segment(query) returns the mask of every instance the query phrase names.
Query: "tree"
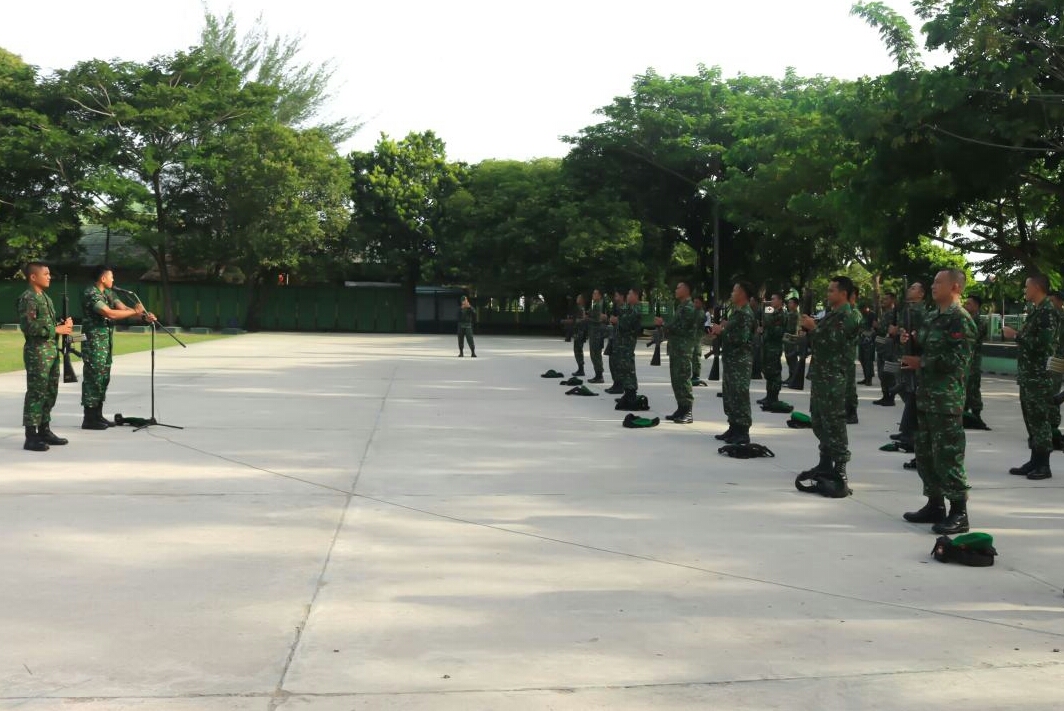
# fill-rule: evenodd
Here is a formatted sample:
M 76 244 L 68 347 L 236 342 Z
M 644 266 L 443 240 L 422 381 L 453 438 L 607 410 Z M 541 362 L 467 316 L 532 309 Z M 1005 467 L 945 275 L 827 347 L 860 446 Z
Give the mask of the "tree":
M 70 188 L 78 172 L 76 157 L 81 139 L 58 124 L 63 112 L 46 87 L 38 83 L 36 71 L 15 55 L 0 49 L 0 268 L 13 271 L 29 260 L 68 254 L 74 250 L 78 234 L 78 198 Z
M 641 259 L 642 241 L 639 223 L 631 219 L 626 205 L 601 195 L 587 196 L 573 188 L 558 159 L 541 159 L 530 161 L 486 161 L 471 167 L 460 189 L 448 200 L 441 259 L 445 273 L 452 279 L 475 282 L 481 291 L 502 298 L 524 297 L 527 305 L 542 296 L 554 314 L 561 317 L 566 312 L 567 298 L 581 288 L 643 285 L 646 271 Z
M 57 74 L 56 85 L 68 102 L 67 122 L 73 129 L 92 132 L 94 166 L 80 183 L 79 190 L 91 197 L 101 222 L 128 233 L 151 254 L 159 270 L 166 319 L 172 323 L 174 315 L 170 290 L 170 264 L 175 240 L 187 232 L 174 207 L 178 200 L 185 201 L 198 190 L 190 165 L 203 156 L 203 147 L 222 132 L 239 130 L 269 116 L 275 92 L 254 83 L 242 88 L 239 73 L 223 60 L 196 50 L 153 59 L 147 63 L 89 61 Z
M 299 63 L 298 59 L 303 50 L 303 36 L 271 36 L 261 15 L 250 31 L 240 36 L 232 10 L 222 17 L 205 10 L 204 27 L 201 32 L 200 45 L 206 56 L 221 58 L 234 67 L 245 84 L 252 82 L 273 88 L 276 92 L 274 106 L 275 117 L 282 124 L 297 128 L 316 128 L 324 132 L 335 143 L 340 144 L 355 134 L 361 125 L 344 119 L 321 123 L 314 123 L 330 100 L 329 86 L 335 76 L 335 68 L 329 63 Z
M 201 214 L 187 214 L 202 261 L 237 265 L 243 273 L 248 294 L 247 329 L 257 328 L 263 287 L 278 270 L 297 270 L 315 256 L 332 249 L 349 222 L 348 200 L 350 181 L 346 162 L 336 153 L 328 136 L 321 130 L 299 131 L 269 120 L 239 132 L 220 134 L 205 145 L 204 157 L 196 165 L 207 200 L 192 203 L 210 206 Z
M 438 244 L 447 198 L 458 189 L 464 167 L 447 161 L 444 142 L 431 131 L 420 133 L 412 132 L 398 142 L 383 134 L 372 151 L 351 153 L 348 159 L 351 167 L 353 211 L 349 239 L 353 247 L 364 259 L 380 263 L 390 270 L 405 286 L 407 297 L 407 331 L 414 332 L 416 325 L 416 286 L 421 281 L 423 269 L 430 267 L 438 254 Z

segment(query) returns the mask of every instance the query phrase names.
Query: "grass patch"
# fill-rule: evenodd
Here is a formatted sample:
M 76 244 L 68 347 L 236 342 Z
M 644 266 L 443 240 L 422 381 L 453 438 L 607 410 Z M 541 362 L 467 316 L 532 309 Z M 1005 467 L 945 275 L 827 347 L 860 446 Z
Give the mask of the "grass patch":
M 22 353 L 24 342 L 23 334 L 19 331 L 1 331 L 0 336 L 0 373 L 16 371 L 24 370 Z M 137 352 L 151 350 L 151 333 L 123 333 L 115 333 L 114 356 Z M 177 336 L 187 344 L 191 344 L 228 337 L 220 335 L 203 335 L 182 333 Z M 177 347 L 177 343 L 165 333 L 157 333 L 155 340 L 156 349 Z M 80 360 L 74 356 L 72 363 L 79 364 Z

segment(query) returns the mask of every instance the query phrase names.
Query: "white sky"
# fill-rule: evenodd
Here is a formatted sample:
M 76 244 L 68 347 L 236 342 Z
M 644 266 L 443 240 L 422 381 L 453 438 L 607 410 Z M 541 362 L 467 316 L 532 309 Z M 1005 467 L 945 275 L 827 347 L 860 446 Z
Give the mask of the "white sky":
M 821 74 L 849 78 L 890 72 L 894 66 L 876 32 L 848 13 L 852 0 L 611 0 L 543 0 L 519 3 L 505 0 L 206 0 L 212 12 L 223 14 L 232 7 L 240 30 L 247 30 L 261 12 L 270 33 L 303 35 L 307 61 L 334 60 L 337 70 L 331 115 L 356 117 L 366 125 L 344 148 L 370 149 L 382 131 L 396 137 L 431 128 L 447 142 L 449 158 L 474 162 L 487 158 L 526 158 L 564 155 L 568 148 L 557 139 L 596 121 L 592 111 L 629 91 L 632 77 L 650 67 L 665 75 L 694 73 L 698 63 L 721 66 L 727 77 L 738 73 L 780 75 L 790 65 L 803 75 Z M 202 25 L 202 0 L 2 0 L 0 11 L 0 46 L 47 71 L 92 58 L 142 60 L 195 45 Z M 919 27 L 906 0 L 893 0 L 892 5 Z

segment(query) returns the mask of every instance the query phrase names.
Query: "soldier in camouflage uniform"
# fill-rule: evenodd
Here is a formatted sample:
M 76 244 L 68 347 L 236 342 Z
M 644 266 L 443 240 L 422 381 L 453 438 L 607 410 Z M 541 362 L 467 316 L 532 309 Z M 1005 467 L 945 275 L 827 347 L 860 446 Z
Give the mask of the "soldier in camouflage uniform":
M 623 386 L 620 382 L 617 371 L 618 354 L 616 336 L 616 319 L 621 313 L 625 306 L 626 292 L 619 287 L 614 289 L 612 306 L 610 310 L 607 329 L 611 333 L 608 358 L 608 367 L 612 383 L 604 392 L 612 394 L 618 394 L 623 393 Z
M 628 292 L 625 303 L 620 310 L 619 315 L 612 317 L 611 322 L 615 330 L 613 349 L 615 356 L 615 373 L 624 395 L 618 401 L 617 409 L 627 409 L 635 407 L 638 387 L 635 363 L 635 350 L 638 338 L 642 330 L 640 305 L 641 292 L 634 288 Z
M 897 375 L 903 402 L 903 410 L 899 426 L 899 434 L 893 437 L 908 450 L 914 449 L 917 426 L 916 392 L 920 371 L 911 369 Z M 927 308 L 925 304 L 926 290 L 920 282 L 914 282 L 908 289 L 903 313 L 898 316 L 899 323 L 890 333 L 897 334 L 904 330 L 914 333 L 919 331 L 927 317 Z
M 976 326 L 970 315 L 960 306 L 960 297 L 965 285 L 965 274 L 953 269 L 940 271 L 932 283 L 932 295 L 936 308 L 916 331 L 902 332 L 902 344 L 913 343 L 912 354 L 902 356 L 902 369 L 920 372 L 915 400 L 918 413 L 918 430 L 916 436 L 916 461 L 927 502 L 919 511 L 904 513 L 905 520 L 916 523 L 933 523 L 932 530 L 941 536 L 968 532 L 969 527 L 966 505 L 969 488 L 964 467 L 965 437 L 962 420 L 966 380 L 972 357 L 972 348 L 976 335 Z M 944 505 L 947 499 L 951 502 L 948 517 Z
M 851 365 L 847 372 L 846 388 L 846 424 L 859 424 L 857 411 L 859 402 L 856 386 L 856 361 L 851 357 Z M 855 314 L 859 314 L 857 306 L 857 299 L 859 295 L 859 289 L 855 284 L 854 289 L 849 298 L 849 304 Z M 859 328 L 857 334 L 855 334 L 853 346 L 850 350 L 852 356 L 856 356 L 860 334 Z
M 770 300 L 771 313 L 764 313 L 762 325 L 763 335 L 763 350 L 764 354 L 762 368 L 766 384 L 766 397 L 757 403 L 764 405 L 771 405 L 779 401 L 778 395 L 782 387 L 782 376 L 783 336 L 786 331 L 788 315 L 785 311 L 782 295 L 778 293 L 773 293 Z
M 574 355 L 578 368 L 572 375 L 575 376 L 585 376 L 584 365 L 584 344 L 587 339 L 587 315 L 585 307 L 585 299 L 582 293 L 576 296 L 575 310 L 573 316 L 574 321 L 573 330 L 573 345 Z
M 691 382 L 691 361 L 690 357 L 697 332 L 694 308 L 690 298 L 690 286 L 684 282 L 679 282 L 675 290 L 675 297 L 679 302 L 667 324 L 662 317 L 655 317 L 655 326 L 664 326 L 664 332 L 667 339 L 667 354 L 669 359 L 671 384 L 677 403 L 677 411 L 665 417 L 678 424 L 689 424 L 693 422 L 693 392 Z
M 476 358 L 475 348 L 475 344 L 473 336 L 473 329 L 476 318 L 476 312 L 470 303 L 468 297 L 462 296 L 458 322 L 458 335 L 459 357 L 464 357 L 464 341 L 468 342 L 471 352 L 471 357 Z
M 757 322 L 749 303 L 754 291 L 750 284 L 743 282 L 734 285 L 731 297 L 733 308 L 727 321 L 713 326 L 712 334 L 721 338 L 722 378 L 723 406 L 729 425 L 727 431 L 715 437 L 730 444 L 744 444 L 749 442 L 749 430 L 751 423 L 749 388 L 752 375 L 754 338 Z
M 103 417 L 102 409 L 110 379 L 113 348 L 114 320 L 143 316 L 149 322 L 156 320 L 154 315 L 146 312 L 141 303 L 131 308 L 120 301 L 112 289 L 114 282 L 113 271 L 108 267 L 97 267 L 94 273 L 94 284 L 86 288 L 82 296 L 82 330 L 86 340 L 82 345 L 82 357 L 84 365 L 82 383 L 82 404 L 84 411 L 82 429 L 103 430 L 115 424 Z
M 810 315 L 803 315 L 801 321 L 802 328 L 809 332 L 815 374 L 811 373 L 810 415 L 815 435 L 819 442 L 820 461 L 816 466 L 801 473 L 801 477 L 819 480 L 823 487 L 822 493 L 833 498 L 845 498 L 851 493 L 848 487 L 847 464 L 850 458 L 844 412 L 847 373 L 853 362 L 852 344 L 860 326 L 859 317 L 848 303 L 854 285 L 847 276 L 832 277 L 827 294 L 828 311 L 818 324 Z
M 787 388 L 794 387 L 798 371 L 799 351 L 800 346 L 798 340 L 786 342 L 785 351 L 785 357 L 788 368 L 788 377 L 784 384 Z M 800 336 L 800 304 L 797 298 L 792 297 L 787 299 L 786 304 L 787 308 L 785 326 L 785 332 L 796 336 Z
M 1009 474 L 1024 475 L 1033 480 L 1047 479 L 1052 476 L 1049 464 L 1052 442 L 1051 410 L 1055 407 L 1052 397 L 1060 390 L 1061 376 L 1046 371 L 1046 363 L 1049 357 L 1057 354 L 1060 319 L 1048 296 L 1048 280 L 1043 274 L 1028 277 L 1025 284 L 1025 299 L 1035 306 L 1019 331 L 1005 326 L 1003 330 L 1005 338 L 1015 338 L 1019 346 L 1017 379 L 1019 384 L 1021 409 L 1029 437 L 1029 445 L 1032 452 L 1030 460 L 1022 466 L 1010 469 Z
M 887 406 L 895 406 L 895 374 L 884 372 L 884 362 L 895 360 L 896 356 L 896 343 L 890 336 L 892 330 L 897 328 L 896 294 L 886 292 L 881 299 L 881 310 L 878 319 L 874 322 L 876 341 L 876 361 L 882 393 L 882 398 L 872 402 L 876 405 Z
M 602 359 L 604 324 L 607 317 L 601 291 L 595 288 L 592 294 L 592 299 L 588 316 L 588 338 L 590 350 L 590 356 L 595 376 L 587 381 L 590 383 L 603 383 L 603 363 Z
M 982 298 L 977 295 L 971 295 L 965 300 L 964 307 L 975 323 L 977 329 L 973 349 L 971 363 L 966 385 L 965 418 L 966 424 L 976 428 L 989 429 L 981 417 L 983 406 L 981 394 L 982 357 L 981 348 L 988 334 L 988 321 L 980 315 L 982 304 Z
M 30 286 L 17 301 L 20 328 L 24 336 L 23 358 L 27 376 L 27 392 L 24 400 L 23 423 L 25 430 L 24 449 L 32 451 L 47 451 L 51 445 L 65 445 L 69 440 L 56 436 L 50 429 L 51 411 L 57 398 L 60 366 L 57 336 L 71 335 L 74 323 L 69 317 L 61 324 L 57 324 L 54 304 L 44 291 L 50 287 L 51 276 L 49 267 L 41 262 L 30 262 L 25 271 Z
M 702 338 L 705 333 L 704 326 L 706 318 L 706 312 L 704 306 L 704 300 L 700 297 L 695 297 L 692 301 L 695 311 L 695 318 L 697 325 L 697 337 L 695 341 L 691 356 L 692 372 L 692 385 L 697 386 L 706 384 L 701 380 L 702 356 Z

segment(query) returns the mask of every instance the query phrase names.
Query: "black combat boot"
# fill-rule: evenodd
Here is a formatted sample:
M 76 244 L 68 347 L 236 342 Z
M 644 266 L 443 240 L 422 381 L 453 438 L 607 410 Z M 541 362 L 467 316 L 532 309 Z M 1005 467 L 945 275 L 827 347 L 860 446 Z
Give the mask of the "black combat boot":
M 471 356 L 472 358 L 476 358 L 477 356 L 474 348 L 471 345 Z
M 1052 450 L 1059 450 L 1064 449 L 1064 438 L 1061 433 L 1058 429 L 1052 430 Z
M 457 357 L 464 357 L 464 351 L 462 350 L 461 349 Z
M 1033 471 L 1036 466 L 1035 459 L 1035 453 L 1033 448 L 1030 457 L 1028 461 L 1019 467 L 1014 467 L 1009 469 L 1009 475 L 1026 476 Z
M 47 445 L 51 446 L 56 445 L 64 445 L 68 444 L 68 439 L 60 437 L 51 431 L 50 427 L 50 423 L 42 423 L 37 429 L 38 438 Z
M 735 432 L 735 427 L 729 423 L 729 426 L 727 430 L 721 434 L 715 435 L 715 439 L 727 442 L 731 436 L 732 437 Z
M 666 420 L 675 420 L 682 412 L 682 408 L 678 408 L 672 414 L 664 416 Z
M 873 401 L 874 405 L 891 407 L 895 406 L 895 395 L 884 395 L 881 399 Z
M 1027 479 L 1032 480 L 1042 480 L 1051 478 L 1052 474 L 1049 463 L 1050 455 L 1050 451 L 1046 450 L 1035 450 L 1032 458 L 1035 464 L 1034 468 L 1026 475 Z
M 904 520 L 914 523 L 929 523 L 936 524 L 946 520 L 947 514 L 944 499 L 942 495 L 929 496 L 926 504 L 919 510 L 912 512 L 907 512 L 903 514 Z
M 770 398 L 769 394 L 764 397 L 756 400 L 755 403 L 759 405 L 763 405 L 767 403 Z
M 969 532 L 969 522 L 966 507 L 966 500 L 950 501 L 950 509 L 948 517 L 944 520 L 932 526 L 932 531 L 937 534 L 942 535 L 951 535 Z
M 845 462 L 835 462 L 831 477 L 824 477 L 825 484 L 829 484 L 823 494 L 829 498 L 845 498 L 851 495 L 852 493 L 848 486 L 847 469 Z
M 84 407 L 83 424 L 82 422 L 81 428 L 85 430 L 104 430 L 108 429 L 108 425 L 100 420 L 97 416 L 95 407 Z
M 682 408 L 682 409 L 672 421 L 676 424 L 689 424 L 693 423 L 693 416 L 691 407 Z
M 726 443 L 731 444 L 750 444 L 749 427 L 735 426 L 729 438 L 725 440 Z
M 581 364 L 578 368 L 578 370 L 573 372 L 571 376 L 577 376 L 581 377 L 585 376 L 584 368 Z
M 103 405 L 101 404 L 95 408 L 95 412 L 98 419 L 105 424 L 110 428 L 116 426 L 114 422 L 105 418 L 102 411 Z
M 801 472 L 801 477 L 810 479 L 831 474 L 833 470 L 833 464 L 829 455 L 821 450 L 819 463 L 810 469 Z
M 598 384 L 605 383 L 601 372 L 597 372 L 594 378 L 590 379 L 586 382 L 594 384 Z
M 846 413 L 846 424 L 851 425 L 858 424 L 859 422 L 857 411 L 856 407 L 848 407 Z
M 625 392 L 622 386 L 615 380 L 610 387 L 603 391 L 610 394 L 620 394 Z
M 38 433 L 38 428 L 35 426 L 25 426 L 25 438 L 24 449 L 31 451 L 46 451 L 50 449 L 49 445 L 42 440 Z
M 616 410 L 632 410 L 636 405 L 636 389 L 624 389 L 622 397 L 617 399 L 615 409 Z

